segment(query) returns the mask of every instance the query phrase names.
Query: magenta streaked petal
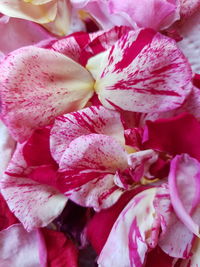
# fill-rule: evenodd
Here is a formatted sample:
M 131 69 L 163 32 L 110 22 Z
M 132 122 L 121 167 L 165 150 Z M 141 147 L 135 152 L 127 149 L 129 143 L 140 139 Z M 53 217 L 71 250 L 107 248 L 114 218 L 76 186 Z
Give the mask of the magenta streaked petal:
M 67 57 L 59 53 L 38 47 L 26 47 L 13 52 L 4 60 L 0 66 L 0 71 L 2 74 L 0 78 L 0 83 L 2 107 L 2 119 L 7 126 L 14 137 L 21 142 L 25 141 L 30 135 L 34 129 L 48 124 L 52 122 L 56 116 L 82 108 L 93 94 L 93 80 L 90 74 L 79 64 Z
M 181 51 L 178 49 L 174 40 L 157 33 L 150 29 L 142 29 L 137 34 L 132 31 L 125 35 L 111 48 L 108 56 L 104 57 L 101 63 L 97 80 L 95 85 L 95 89 L 103 105 L 112 109 L 126 110 L 140 112 L 158 112 L 176 109 L 182 104 L 186 97 L 190 93 L 191 88 L 187 86 L 192 77 L 190 66 Z
M 148 249 L 148 243 L 151 242 L 149 236 L 149 232 L 151 232 L 155 221 L 155 212 L 153 202 L 156 192 L 156 188 L 151 188 L 140 193 L 133 198 L 127 205 L 123 210 L 117 220 L 113 226 L 109 236 L 102 250 L 98 260 L 98 264 L 102 267 L 113 266 L 119 267 L 126 266 L 139 267 L 143 266 L 145 259 L 146 253 Z M 156 229 L 159 231 L 159 228 Z M 148 231 L 148 235 L 146 234 Z
M 69 199 L 82 206 L 87 207 L 93 207 L 95 211 L 99 211 L 102 209 L 108 208 L 117 202 L 117 201 L 123 193 L 123 191 L 114 184 L 113 174 L 107 174 L 100 178 L 94 179 L 84 184 L 78 188 L 69 192 Z
M 69 170 L 89 170 L 115 173 L 116 170 L 121 169 L 121 170 L 126 169 L 127 165 L 127 155 L 124 149 L 120 144 L 120 143 L 110 136 L 108 136 L 101 134 L 90 134 L 88 135 L 84 135 L 77 138 L 70 143 L 68 147 L 63 154 L 59 164 L 60 170 L 63 172 Z
M 50 136 L 50 142 L 51 152 L 55 160 L 59 163 L 62 155 L 71 142 L 76 138 L 83 135 L 87 135 L 92 133 L 109 135 L 113 137 L 117 140 L 123 145 L 125 144 L 124 135 L 124 130 L 121 121 L 119 112 L 112 111 L 107 109 L 102 106 L 93 106 L 81 110 L 76 112 L 70 113 L 59 117 L 55 120 Z
M 185 225 L 190 231 L 199 237 L 200 236 L 199 231 L 199 227 L 198 218 L 193 219 L 194 215 L 196 218 L 195 210 L 198 206 L 200 202 L 200 163 L 196 159 L 192 158 L 186 154 L 184 154 L 175 157 L 171 162 L 171 166 L 169 176 L 169 186 L 171 201 L 174 209 L 178 217 Z
M 60 194 L 57 190 L 50 186 L 40 184 L 27 178 L 28 174 L 29 174 L 31 169 L 27 168 L 27 164 L 24 159 L 22 153 L 23 145 L 20 145 L 15 152 L 7 168 L 4 176 L 1 182 L 1 190 L 2 194 L 6 201 L 10 209 L 14 214 L 22 223 L 26 230 L 30 231 L 35 228 L 42 227 L 46 226 L 60 214 L 65 206 L 67 199 L 64 195 Z

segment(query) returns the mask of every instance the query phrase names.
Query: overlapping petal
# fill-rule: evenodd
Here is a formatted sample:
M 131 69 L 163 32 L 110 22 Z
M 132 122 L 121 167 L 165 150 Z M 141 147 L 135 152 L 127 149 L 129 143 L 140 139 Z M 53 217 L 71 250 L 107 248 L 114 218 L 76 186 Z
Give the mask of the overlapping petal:
M 15 51 L 6 58 L 0 66 L 1 75 L 0 80 L 2 110 L 1 114 L 4 122 L 9 127 L 13 137 L 22 142 L 28 138 L 34 129 L 48 124 L 52 122 L 56 116 L 82 108 L 85 105 L 92 94 L 93 80 L 91 76 L 85 69 L 75 62 L 59 53 L 45 49 L 36 47 L 27 47 Z
M 30 171 L 23 157 L 22 150 L 23 146 L 19 146 L 16 151 L 11 161 L 1 182 L 1 190 L 2 194 L 6 201 L 10 209 L 21 222 L 28 231 L 38 227 L 42 227 L 47 225 L 61 213 L 67 201 L 67 198 L 59 193 L 57 190 L 49 186 L 43 185 L 33 181 L 27 178 Z
M 179 218 L 185 225 L 190 231 L 199 237 L 199 209 L 197 209 L 200 202 L 200 163 L 196 160 L 190 157 L 186 154 L 182 154 L 184 155 L 177 156 L 172 160 L 171 165 L 169 177 L 169 187 L 172 205 L 176 213 Z
M 145 260 L 145 256 L 148 249 L 148 242 L 152 243 L 151 242 L 151 231 L 154 224 L 155 219 L 154 214 L 155 210 L 154 209 L 153 202 L 156 192 L 156 188 L 152 188 L 142 192 L 133 198 L 127 205 L 121 213 L 114 225 L 112 229 L 105 245 L 99 257 L 98 261 L 99 267 L 105 267 L 115 265 L 116 267 L 127 266 L 132 266 L 138 267 L 143 266 Z
M 101 134 L 108 135 L 113 137 L 117 140 L 123 145 L 125 145 L 124 135 L 124 131 L 119 112 L 109 110 L 101 106 L 92 106 L 73 113 L 69 113 L 59 117 L 57 117 L 52 128 L 50 136 L 51 153 L 56 161 L 59 162 L 63 153 L 69 145 L 74 139 L 83 135 L 93 134 Z
M 191 80 L 191 69 L 186 59 L 176 45 L 174 41 L 150 29 L 143 29 L 136 33 L 132 31 L 122 37 L 110 50 L 109 54 L 102 59 L 95 85 L 95 89 L 101 102 L 105 106 L 109 108 L 115 108 L 132 111 L 141 112 L 148 112 L 173 110 L 181 105 L 192 89 L 187 86 Z

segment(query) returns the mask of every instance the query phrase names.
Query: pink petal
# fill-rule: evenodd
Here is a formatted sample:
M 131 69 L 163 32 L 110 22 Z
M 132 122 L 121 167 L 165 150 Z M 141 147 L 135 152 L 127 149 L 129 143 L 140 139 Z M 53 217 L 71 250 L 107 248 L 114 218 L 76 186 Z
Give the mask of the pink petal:
M 83 108 L 92 94 L 93 80 L 90 74 L 77 63 L 59 53 L 36 47 L 27 47 L 15 51 L 6 58 L 0 66 L 1 75 L 0 80 L 1 86 L 2 116 L 3 120 L 10 130 L 14 138 L 22 142 L 30 136 L 33 129 L 46 125 L 52 122 L 57 115 Z
M 182 19 L 190 17 L 194 13 L 198 11 L 199 11 L 200 7 L 200 1 L 198 0 L 180 0 L 180 9 L 181 17 Z
M 183 25 L 177 25 L 177 30 L 183 39 L 178 44 L 178 45 L 188 59 L 194 72 L 200 73 L 200 63 L 198 59 L 200 46 L 199 29 L 200 31 L 200 13 L 198 12 L 192 16 L 188 19 L 187 19 Z M 191 4 L 192 0 L 188 0 L 188 7 L 192 5 Z M 200 10 L 200 1 L 196 1 L 194 2 L 198 2 L 199 8 Z
M 174 209 L 178 217 L 185 225 L 190 231 L 199 237 L 199 224 L 198 226 L 199 219 L 195 218 L 195 222 L 193 217 L 195 214 L 195 210 L 200 202 L 200 163 L 196 160 L 190 157 L 186 154 L 182 154 L 184 155 L 176 156 L 171 162 L 171 167 L 169 175 L 169 186 L 171 201 Z
M 127 166 L 127 160 L 126 153 L 123 147 L 112 137 L 101 134 L 90 134 L 88 135 L 84 135 L 77 138 L 71 142 L 69 146 L 65 151 L 62 156 L 59 166 L 61 171 L 73 170 L 80 171 L 85 170 L 89 170 L 115 173 L 115 171 L 119 169 L 124 170 Z
M 146 233 L 152 231 L 153 226 L 155 218 L 154 217 L 154 213 L 153 200 L 156 193 L 156 189 L 152 188 L 144 191 L 139 194 L 132 199 L 127 205 L 121 213 L 117 220 L 113 226 L 109 236 L 105 245 L 98 259 L 98 263 L 100 267 L 114 266 L 118 267 L 125 266 L 139 267 L 143 266 L 145 260 L 145 256 L 148 249 L 148 243 L 150 240 L 147 241 L 148 237 L 147 237 Z
M 93 207 L 94 211 L 99 211 L 101 210 L 109 207 L 116 203 L 119 198 L 124 192 L 124 191 L 117 186 L 115 184 L 113 175 L 109 174 L 107 174 L 102 177 L 94 179 L 88 182 L 87 182 L 74 190 L 69 191 L 67 195 L 68 195 L 70 200 L 71 200 L 79 205 L 86 207 Z
M 9 19 L 7 23 L 0 23 L 0 30 L 1 34 L 0 45 L 0 51 L 6 54 L 23 46 L 32 45 L 43 40 L 52 38 L 52 36 L 40 26 L 38 24 L 24 20 L 20 19 L 10 18 Z
M 127 0 L 123 1 L 109 0 L 109 4 L 111 12 L 115 14 L 120 14 L 122 17 L 126 15 L 133 26 L 134 22 L 141 28 L 147 27 L 145 28 L 152 28 L 159 31 L 161 29 L 169 27 L 173 22 L 179 19 L 179 15 L 178 0 L 167 1 L 169 0 L 142 0 L 138 2 L 137 0 Z
M 27 232 L 23 227 L 21 224 L 16 224 L 0 232 L 0 266 L 11 266 L 15 267 L 22 266 L 29 266 L 40 267 L 39 248 L 39 240 L 38 231 L 36 230 L 31 232 Z
M 200 243 L 199 238 L 196 238 L 194 242 L 193 247 L 191 253 L 192 254 L 190 258 L 182 261 L 180 265 L 180 267 L 186 267 L 190 266 L 193 267 L 191 266 L 199 267 L 200 259 Z
M 95 85 L 95 89 L 103 105 L 109 108 L 115 108 L 132 111 L 141 112 L 160 112 L 175 109 L 181 105 L 191 90 L 191 88 L 187 86 L 192 78 L 191 74 L 191 70 L 187 60 L 176 46 L 174 41 L 150 29 L 143 29 L 138 32 L 138 35 L 131 31 L 120 39 L 111 49 L 108 56 L 103 57 L 99 70 L 98 78 Z
M 108 110 L 102 106 L 92 106 L 73 113 L 69 113 L 60 117 L 56 118 L 51 133 L 50 138 L 51 152 L 55 160 L 59 163 L 62 155 L 65 150 L 74 139 L 78 137 L 83 135 L 87 135 L 92 133 L 109 135 L 113 137 L 118 140 L 123 146 L 125 142 L 124 137 L 124 131 L 123 126 L 121 122 L 120 115 L 118 112 Z
M 23 146 L 19 146 L 16 151 L 8 167 L 1 183 L 1 190 L 2 194 L 6 201 L 10 209 L 15 215 L 22 223 L 27 230 L 30 231 L 37 227 L 42 227 L 47 225 L 59 215 L 62 211 L 67 201 L 67 198 L 59 193 L 58 191 L 53 188 L 49 186 L 43 185 L 33 181 L 27 178 L 29 172 L 30 172 L 24 159 L 22 153 Z

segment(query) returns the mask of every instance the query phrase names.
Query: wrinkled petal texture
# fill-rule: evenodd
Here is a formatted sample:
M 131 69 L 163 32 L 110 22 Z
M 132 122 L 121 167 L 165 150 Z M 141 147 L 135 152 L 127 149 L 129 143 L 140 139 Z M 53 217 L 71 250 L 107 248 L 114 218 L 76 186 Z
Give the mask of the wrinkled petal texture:
M 99 70 L 99 74 L 95 85 L 95 89 L 103 105 L 109 108 L 115 108 L 132 111 L 141 112 L 148 112 L 173 110 L 181 105 L 192 88 L 186 86 L 190 81 L 192 77 L 190 67 L 186 59 L 178 48 L 173 40 L 149 29 L 142 29 L 137 34 L 132 31 L 122 37 L 110 50 L 109 55 L 103 58 Z
M 196 160 L 190 157 L 186 154 L 182 154 L 184 155 L 176 156 L 171 162 L 171 166 L 169 176 L 169 186 L 171 201 L 174 209 L 176 213 L 179 218 L 185 225 L 190 231 L 199 237 L 199 214 L 198 216 L 199 210 L 197 208 L 200 202 L 200 163 Z
M 39 23 L 47 23 L 54 20 L 56 16 L 57 10 L 57 2 L 56 0 L 48 1 L 49 2 L 42 4 L 44 5 L 31 5 L 33 4 L 22 0 L 3 0 L 2 2 L 1 0 L 0 11 L 1 13 L 11 17 L 21 18 Z
M 123 145 L 125 144 L 124 135 L 124 131 L 119 112 L 112 111 L 107 109 L 102 106 L 93 106 L 81 110 L 76 112 L 70 113 L 56 118 L 50 136 L 50 140 L 51 152 L 55 160 L 59 163 L 60 160 L 63 153 L 72 141 L 78 137 L 84 135 L 93 134 L 101 134 L 108 135 L 113 137 L 117 140 Z
M 65 206 L 67 199 L 65 196 L 61 195 L 58 191 L 53 188 L 49 186 L 43 185 L 26 178 L 29 170 L 25 161 L 22 154 L 22 146 L 19 146 L 7 168 L 6 173 L 3 178 L 1 182 L 1 190 L 2 194 L 6 201 L 10 209 L 15 215 L 22 223 L 27 231 L 31 231 L 35 228 L 46 226 L 60 214 Z
M 113 264 L 117 267 L 126 266 L 139 267 L 143 266 L 144 261 L 147 250 L 148 250 L 147 237 L 146 233 L 152 231 L 152 226 L 154 222 L 154 213 L 153 200 L 156 193 L 156 189 L 152 188 L 144 191 L 139 194 L 132 199 L 123 210 L 114 225 L 112 229 L 105 245 L 99 257 L 98 262 L 99 266 L 102 267 L 112 266 Z
M 178 9 L 178 1 L 174 0 L 170 1 L 166 0 L 143 0 L 138 2 L 137 0 L 129 0 L 121 1 L 112 0 L 108 1 L 109 3 L 111 13 L 117 13 L 123 16 L 123 13 L 127 14 L 131 23 L 136 22 L 139 27 L 143 27 L 152 28 L 159 31 L 159 30 L 170 26 L 173 22 L 179 18 Z
M 0 232 L 0 266 L 10 266 L 17 267 L 21 266 L 26 267 L 26 266 L 39 267 L 41 266 L 40 262 L 39 253 L 39 239 L 38 230 L 30 232 L 26 231 L 21 224 L 15 224 Z
M 33 129 L 46 125 L 52 122 L 57 115 L 83 108 L 92 94 L 93 80 L 90 74 L 77 63 L 59 53 L 36 47 L 27 47 L 15 51 L 6 58 L 0 66 L 1 77 L 0 81 L 2 108 L 2 116 L 3 120 L 10 130 L 14 138 L 21 142 L 25 141 L 30 135 Z

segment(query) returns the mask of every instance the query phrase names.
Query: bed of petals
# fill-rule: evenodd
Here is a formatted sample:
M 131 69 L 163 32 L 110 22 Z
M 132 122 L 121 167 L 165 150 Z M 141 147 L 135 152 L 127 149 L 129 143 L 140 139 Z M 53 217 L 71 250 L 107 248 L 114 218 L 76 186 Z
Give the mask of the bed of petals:
M 0 191 L 0 267 L 93 267 L 143 267 L 200 267 L 200 62 L 199 57 L 200 0 L 98 0 L 8 0 L 0 2 Z

